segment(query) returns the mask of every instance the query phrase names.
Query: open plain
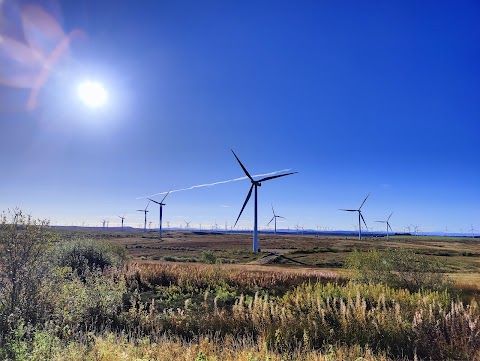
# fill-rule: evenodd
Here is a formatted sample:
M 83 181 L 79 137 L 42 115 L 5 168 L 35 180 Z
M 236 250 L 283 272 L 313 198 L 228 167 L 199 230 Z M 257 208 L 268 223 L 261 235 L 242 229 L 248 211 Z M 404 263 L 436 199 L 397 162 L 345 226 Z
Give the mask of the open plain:
M 281 270 L 286 271 L 315 270 L 330 271 L 343 275 L 346 271 L 344 267 L 346 258 L 353 250 L 362 251 L 396 249 L 407 249 L 426 256 L 431 260 L 439 263 L 443 268 L 438 270 L 447 274 L 454 281 L 469 284 L 480 289 L 480 239 L 469 237 L 453 237 L 398 235 L 392 237 L 388 240 L 384 237 L 365 238 L 361 240 L 354 236 L 314 235 L 261 233 L 259 237 L 260 253 L 252 253 L 252 233 L 168 230 L 164 232 L 162 240 L 158 240 L 158 232 L 153 230 L 147 232 L 107 230 L 99 228 L 67 228 L 60 231 L 65 238 L 83 237 L 101 239 L 125 247 L 127 253 L 133 260 L 141 262 L 188 262 L 203 263 L 202 255 L 206 252 L 211 253 L 218 262 L 229 267 L 249 269 Z

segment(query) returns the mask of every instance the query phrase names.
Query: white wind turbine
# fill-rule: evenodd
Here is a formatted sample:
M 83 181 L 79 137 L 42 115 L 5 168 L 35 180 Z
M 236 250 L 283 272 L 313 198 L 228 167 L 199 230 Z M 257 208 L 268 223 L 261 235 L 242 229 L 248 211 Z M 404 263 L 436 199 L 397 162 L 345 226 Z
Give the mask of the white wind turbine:
M 138 210 L 136 211 L 143 212 L 144 212 L 144 233 L 146 232 L 147 220 L 147 214 L 149 211 L 147 209 L 149 205 L 150 201 L 149 199 L 149 203 L 148 201 L 146 208 L 142 210 Z
M 386 224 L 386 228 L 387 240 L 389 240 L 389 229 L 393 232 L 393 231 L 389 223 L 389 219 L 390 219 L 394 212 L 392 212 L 386 221 L 374 221 L 380 223 L 384 223 Z
M 297 173 L 298 172 L 292 172 L 284 174 L 265 177 L 258 180 L 254 180 L 247 170 L 236 155 L 233 150 L 231 150 L 236 159 L 243 170 L 251 182 L 251 186 L 241 210 L 239 215 L 235 223 L 234 227 L 235 227 L 242 213 L 250 198 L 253 190 L 254 192 L 254 219 L 253 242 L 253 252 L 258 252 L 258 214 L 257 189 L 261 184 L 262 182 L 273 179 L 286 176 Z
M 126 213 L 122 216 L 117 216 L 122 219 L 121 220 L 122 232 L 124 229 L 124 221 Z
M 276 234 L 277 230 L 277 218 L 280 218 L 285 219 L 285 217 L 277 215 L 276 214 L 274 210 L 273 206 L 272 204 L 272 209 L 273 215 L 272 219 L 267 223 L 267 227 L 273 220 L 274 222 L 274 234 Z
M 163 238 L 162 237 L 163 232 L 162 228 L 163 210 L 163 206 L 165 205 L 167 205 L 163 203 L 165 199 L 171 191 L 171 188 L 165 195 L 161 201 L 159 202 L 156 201 L 152 199 L 148 198 L 151 201 L 159 205 L 159 239 Z M 167 224 L 168 228 L 170 228 L 169 223 L 168 221 Z
M 359 236 L 359 240 L 363 239 L 362 238 L 362 233 L 361 222 L 362 220 L 365 225 L 368 231 L 368 228 L 361 212 L 361 208 L 362 208 L 365 202 L 369 196 L 369 193 L 360 206 L 359 209 L 338 209 L 342 211 L 353 212 L 358 212 L 358 218 Z
M 474 226 L 472 224 L 471 227 L 470 232 L 472 232 L 472 238 L 476 237 L 475 236 L 475 231 L 478 231 L 472 227 Z

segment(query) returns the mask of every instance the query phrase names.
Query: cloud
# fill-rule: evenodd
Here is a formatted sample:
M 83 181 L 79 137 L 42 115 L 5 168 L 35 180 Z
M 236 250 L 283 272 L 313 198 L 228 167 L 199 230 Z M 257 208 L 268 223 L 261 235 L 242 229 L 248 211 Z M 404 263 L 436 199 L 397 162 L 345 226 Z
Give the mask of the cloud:
M 197 185 L 186 188 L 171 190 L 170 193 L 180 192 L 184 191 L 191 190 L 198 188 L 209 187 L 217 185 L 222 184 L 244 180 L 249 178 L 246 176 L 242 177 L 241 177 L 228 180 L 215 182 L 211 183 Z M 261 177 L 274 175 L 280 173 L 289 171 L 291 169 L 283 169 L 285 170 L 281 170 L 268 173 L 264 174 L 260 174 L 252 176 L 253 177 Z M 138 199 L 143 199 L 156 196 L 159 195 L 163 195 L 168 193 L 170 191 L 162 191 L 164 192 L 160 192 L 145 196 L 135 198 Z

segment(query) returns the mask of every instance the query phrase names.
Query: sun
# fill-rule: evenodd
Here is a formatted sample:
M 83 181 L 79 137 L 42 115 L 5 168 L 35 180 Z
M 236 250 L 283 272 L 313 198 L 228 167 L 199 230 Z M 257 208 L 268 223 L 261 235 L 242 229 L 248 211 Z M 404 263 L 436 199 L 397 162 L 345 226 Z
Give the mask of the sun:
M 100 83 L 96 81 L 85 81 L 80 83 L 78 87 L 78 95 L 80 99 L 84 104 L 90 108 L 98 108 L 106 104 L 108 98 L 108 94 L 104 86 Z

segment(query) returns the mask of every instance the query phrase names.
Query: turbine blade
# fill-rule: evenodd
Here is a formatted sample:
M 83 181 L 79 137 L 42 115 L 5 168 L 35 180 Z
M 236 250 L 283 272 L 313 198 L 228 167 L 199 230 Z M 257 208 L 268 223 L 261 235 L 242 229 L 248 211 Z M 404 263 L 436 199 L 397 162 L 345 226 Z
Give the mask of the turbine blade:
M 160 203 L 164 203 L 163 202 L 170 192 L 171 192 L 172 188 L 170 188 L 170 189 L 164 197 Z
M 272 211 L 275 217 L 275 212 L 273 206 L 274 205 L 271 205 L 272 209 Z
M 160 203 L 152 199 L 148 198 L 147 197 L 148 200 L 157 204 L 161 204 Z
M 356 212 L 359 210 L 345 209 L 340 209 L 338 210 L 345 211 L 352 212 Z
M 375 221 L 373 222 L 382 223 L 386 223 L 386 221 Z
M 255 181 L 253 179 L 246 169 L 237 156 L 233 150 L 232 148 L 231 150 L 232 152 L 235 157 L 243 170 L 249 179 L 253 182 Z
M 267 226 L 274 220 L 275 216 L 273 217 L 272 218 L 267 224 Z
M 299 173 L 297 172 L 291 172 L 289 173 L 288 173 L 280 175 L 271 176 L 260 179 L 258 182 L 261 182 L 269 180 L 276 178 L 287 176 L 289 175 Z
M 255 184 L 252 184 L 249 191 L 244 203 L 235 223 L 234 226 L 235 227 L 240 217 L 243 212 L 243 211 L 251 196 L 254 185 Z
M 362 203 L 358 210 L 360 210 L 366 201 L 370 194 L 371 193 L 369 193 Z
M 387 226 L 393 233 L 393 230 L 388 222 L 387 221 Z
M 392 212 L 388 218 L 387 221 L 388 222 L 390 218 L 393 214 L 395 212 Z
M 362 214 L 361 215 L 361 211 L 360 214 L 362 220 L 365 225 L 365 226 L 368 230 L 368 227 L 366 223 Z
M 150 201 L 149 201 L 145 209 L 145 211 L 146 211 L 150 203 Z
M 144 212 L 143 208 L 142 210 L 136 210 L 139 211 Z
M 277 218 L 281 218 L 285 219 L 285 217 L 281 216 L 276 216 Z

